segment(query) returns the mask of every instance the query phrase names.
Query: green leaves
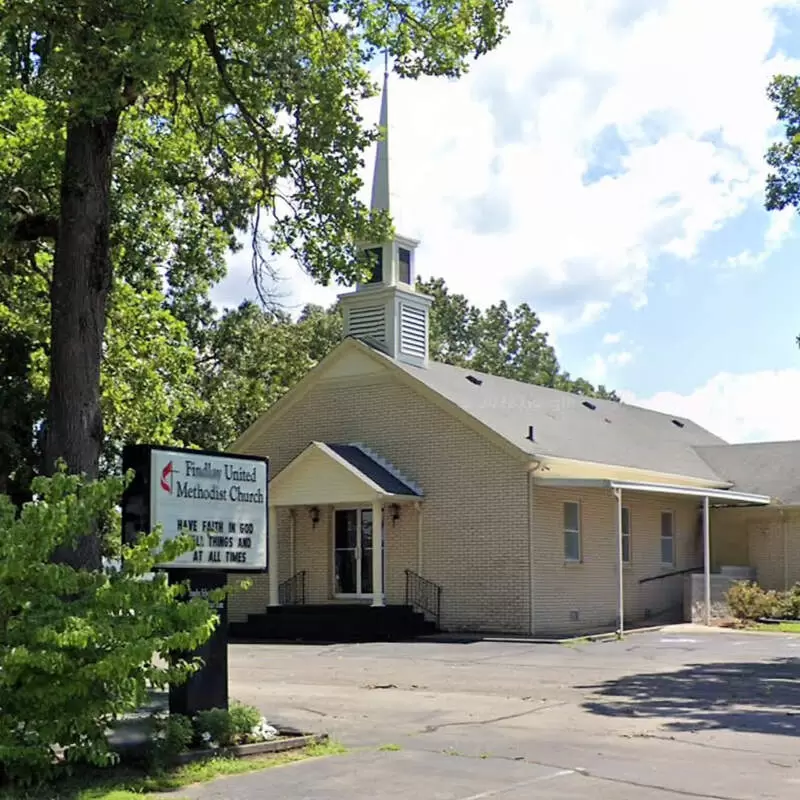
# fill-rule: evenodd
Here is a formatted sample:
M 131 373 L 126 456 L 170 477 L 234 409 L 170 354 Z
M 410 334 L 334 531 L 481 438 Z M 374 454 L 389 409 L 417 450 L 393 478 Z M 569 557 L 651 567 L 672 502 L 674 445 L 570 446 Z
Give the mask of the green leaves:
M 767 151 L 766 159 L 771 171 L 767 178 L 765 206 L 769 210 L 779 210 L 789 206 L 800 207 L 800 76 L 777 75 L 773 78 L 768 90 L 768 97 L 775 107 L 779 121 L 785 125 L 785 141 L 772 144 Z
M 218 620 L 209 603 L 199 598 L 184 601 L 185 586 L 168 584 L 164 573 L 145 579 L 155 564 L 193 546 L 186 538 L 172 540 L 160 551 L 157 531 L 124 550 L 124 568 L 118 571 L 89 572 L 49 561 L 54 551 L 90 531 L 95 520 L 109 514 L 119 501 L 124 481 L 115 478 L 89 483 L 59 471 L 51 479 L 37 478 L 31 488 L 36 499 L 24 507 L 18 517 L 9 498 L 0 495 L 0 748 L 0 763 L 13 778 L 44 777 L 53 769 L 52 747 L 67 748 L 68 758 L 103 765 L 110 759 L 105 736 L 107 726 L 122 714 L 134 710 L 145 700 L 148 689 L 183 680 L 200 665 L 171 658 L 172 653 L 194 650 L 210 636 Z M 168 660 L 162 667 L 154 655 Z

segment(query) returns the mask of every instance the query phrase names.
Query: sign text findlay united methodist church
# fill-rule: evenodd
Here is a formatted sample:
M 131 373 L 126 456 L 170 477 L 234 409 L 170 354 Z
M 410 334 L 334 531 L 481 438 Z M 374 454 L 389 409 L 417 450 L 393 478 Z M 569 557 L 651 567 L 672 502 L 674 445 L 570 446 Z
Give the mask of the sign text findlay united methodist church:
M 165 539 L 188 533 L 195 541 L 195 550 L 182 554 L 176 561 L 159 566 L 229 570 L 266 568 L 267 526 L 266 502 L 267 469 L 264 461 L 201 455 L 196 457 L 184 451 L 153 451 L 151 480 L 153 523 L 163 525 Z

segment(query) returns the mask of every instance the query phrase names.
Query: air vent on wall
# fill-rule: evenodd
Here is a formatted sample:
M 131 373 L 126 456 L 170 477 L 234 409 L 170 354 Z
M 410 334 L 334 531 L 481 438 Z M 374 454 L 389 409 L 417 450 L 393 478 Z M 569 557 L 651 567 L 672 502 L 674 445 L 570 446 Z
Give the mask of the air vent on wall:
M 595 410 L 596 409 L 596 405 L 585 399 L 582 403 L 583 406 L 591 410 Z
M 466 379 L 473 384 L 478 386 L 482 385 L 483 381 L 475 376 L 471 375 L 466 375 Z
M 685 426 L 683 422 L 679 420 L 675 419 L 672 419 L 671 421 L 673 425 L 674 425 L 679 428 L 684 428 Z

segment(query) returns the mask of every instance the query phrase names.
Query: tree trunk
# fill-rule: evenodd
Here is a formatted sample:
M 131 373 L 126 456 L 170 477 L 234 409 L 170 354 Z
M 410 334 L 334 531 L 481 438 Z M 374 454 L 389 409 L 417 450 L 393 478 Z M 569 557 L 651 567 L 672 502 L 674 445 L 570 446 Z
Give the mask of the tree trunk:
M 70 473 L 81 473 L 92 479 L 97 476 L 103 437 L 103 428 L 100 404 L 100 373 L 108 294 L 113 280 L 109 248 L 111 165 L 118 124 L 118 113 L 114 113 L 102 119 L 89 121 L 74 120 L 68 123 L 64 166 L 62 176 L 59 228 L 55 251 L 51 292 L 51 337 L 50 382 L 44 453 L 45 470 L 51 475 L 62 458 Z M 57 560 L 95 570 L 101 566 L 100 537 L 87 534 L 71 550 L 57 553 Z

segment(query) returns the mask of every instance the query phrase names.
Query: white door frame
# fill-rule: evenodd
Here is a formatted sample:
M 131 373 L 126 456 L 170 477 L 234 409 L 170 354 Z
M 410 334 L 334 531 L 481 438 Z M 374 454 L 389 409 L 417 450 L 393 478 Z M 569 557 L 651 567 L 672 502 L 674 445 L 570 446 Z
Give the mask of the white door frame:
M 332 580 L 333 597 L 337 599 L 374 599 L 374 591 L 368 592 L 361 591 L 361 587 L 363 575 L 362 566 L 362 516 L 364 512 L 368 512 L 372 515 L 373 511 L 372 506 L 333 507 L 333 514 L 331 544 L 331 558 Z M 355 573 L 357 584 L 357 591 L 351 593 L 337 592 L 336 587 L 336 552 L 340 550 L 355 550 Z M 336 515 L 340 512 L 356 512 L 356 548 L 336 548 Z M 385 561 L 386 557 L 385 536 L 385 524 L 382 524 L 383 545 L 382 549 L 383 561 L 384 593 L 385 591 Z M 373 528 L 373 542 L 374 540 L 375 532 Z M 374 546 L 370 549 L 374 554 Z

